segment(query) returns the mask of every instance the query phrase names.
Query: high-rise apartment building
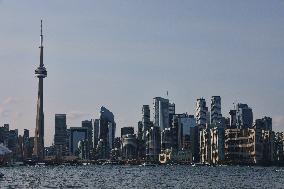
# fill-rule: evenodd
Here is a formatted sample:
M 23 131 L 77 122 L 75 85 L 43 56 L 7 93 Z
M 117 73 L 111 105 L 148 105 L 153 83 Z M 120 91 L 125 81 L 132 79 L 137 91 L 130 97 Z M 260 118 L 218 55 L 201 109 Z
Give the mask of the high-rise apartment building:
M 198 99 L 197 99 L 195 112 L 195 116 L 198 127 L 205 128 L 208 123 L 209 125 L 210 115 L 208 111 L 208 107 L 206 106 L 206 102 L 204 98 L 200 98 Z
M 236 107 L 236 124 L 237 128 L 252 128 L 253 124 L 253 113 L 251 108 L 246 104 L 244 104 L 238 103 Z
M 221 97 L 219 96 L 212 96 L 211 101 L 211 124 L 218 125 L 222 124 L 221 123 L 222 118 L 221 109 Z

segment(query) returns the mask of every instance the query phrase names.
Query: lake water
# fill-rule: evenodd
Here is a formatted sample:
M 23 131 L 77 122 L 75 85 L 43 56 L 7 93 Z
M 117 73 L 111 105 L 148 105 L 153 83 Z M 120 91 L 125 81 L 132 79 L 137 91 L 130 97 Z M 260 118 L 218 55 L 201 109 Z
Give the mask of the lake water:
M 197 167 L 177 165 L 171 166 L 143 167 L 135 166 L 87 165 L 89 166 L 50 166 L 36 167 L 32 166 L 12 167 L 0 167 L 0 172 L 5 174 L 4 178 L 0 178 L 0 188 L 270 188 L 284 188 L 284 168 L 274 167 L 244 167 L 236 166 L 214 167 Z

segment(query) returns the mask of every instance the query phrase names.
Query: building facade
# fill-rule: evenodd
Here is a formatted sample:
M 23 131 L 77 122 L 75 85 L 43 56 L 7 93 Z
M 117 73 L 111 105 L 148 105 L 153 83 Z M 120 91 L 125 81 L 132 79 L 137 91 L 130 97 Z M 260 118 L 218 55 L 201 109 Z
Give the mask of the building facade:
M 211 124 L 215 124 L 216 125 L 221 123 L 222 116 L 221 109 L 221 97 L 219 96 L 212 96 L 211 101 Z
M 66 114 L 55 114 L 55 133 L 54 138 L 55 154 L 60 157 L 67 155 L 67 131 L 66 118 Z
M 154 111 L 154 126 L 159 127 L 160 127 L 160 130 L 162 130 L 169 127 L 169 122 L 170 124 L 169 117 L 169 100 L 161 97 L 156 97 L 153 99 Z
M 236 107 L 236 124 L 237 128 L 241 129 L 248 128 L 252 128 L 253 124 L 253 113 L 251 108 L 246 104 L 238 103 Z
M 207 105 L 206 107 L 206 102 L 204 98 L 201 98 L 197 99 L 195 112 L 195 116 L 197 124 L 197 126 L 201 128 L 205 128 L 207 124 L 208 125 L 210 121 L 210 115 L 208 109 Z

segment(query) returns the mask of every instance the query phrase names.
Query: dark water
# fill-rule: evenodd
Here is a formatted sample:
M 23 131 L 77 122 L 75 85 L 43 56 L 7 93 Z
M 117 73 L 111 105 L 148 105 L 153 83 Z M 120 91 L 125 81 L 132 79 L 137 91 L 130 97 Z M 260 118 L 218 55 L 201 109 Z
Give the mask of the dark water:
M 284 168 L 270 167 L 240 167 L 236 166 L 216 167 L 170 166 L 145 167 L 133 166 L 108 166 L 91 165 L 87 166 L 63 166 L 31 167 L 27 166 L 19 167 L 5 167 L 0 168 L 0 172 L 5 174 L 4 178 L 0 178 L 0 188 L 284 188 Z

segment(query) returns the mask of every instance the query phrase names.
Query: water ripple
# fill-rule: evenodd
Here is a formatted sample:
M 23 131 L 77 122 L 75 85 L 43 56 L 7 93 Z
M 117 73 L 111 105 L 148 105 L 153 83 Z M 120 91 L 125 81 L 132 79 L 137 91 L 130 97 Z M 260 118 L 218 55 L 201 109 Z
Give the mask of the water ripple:
M 0 168 L 0 172 L 5 174 L 4 178 L 0 178 L 0 187 L 3 188 L 103 188 L 107 189 L 118 188 L 284 188 L 284 169 L 273 167 L 245 167 L 237 166 L 215 167 L 202 167 L 180 166 L 165 166 L 149 167 L 127 166 L 101 166 L 59 166 L 35 167 L 31 166 L 17 167 L 10 167 Z

